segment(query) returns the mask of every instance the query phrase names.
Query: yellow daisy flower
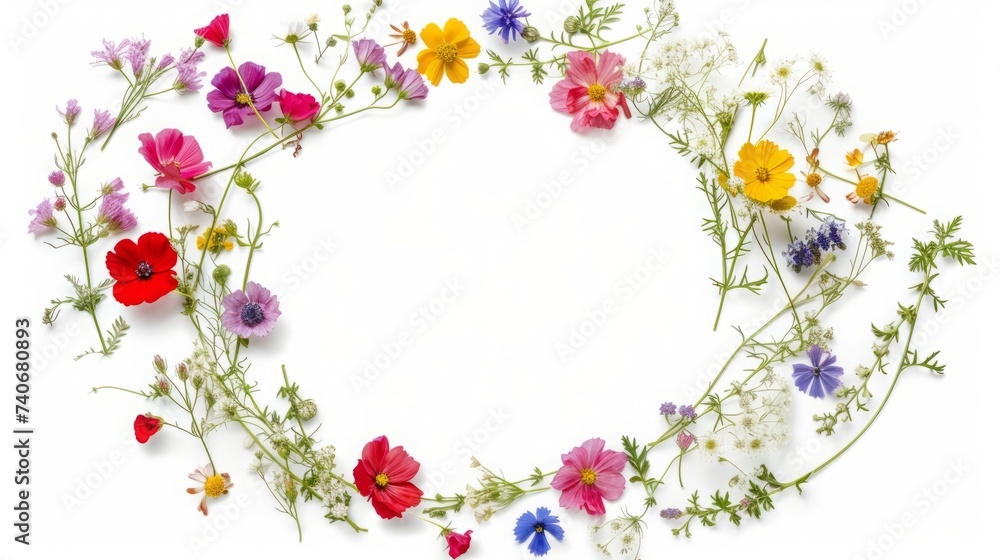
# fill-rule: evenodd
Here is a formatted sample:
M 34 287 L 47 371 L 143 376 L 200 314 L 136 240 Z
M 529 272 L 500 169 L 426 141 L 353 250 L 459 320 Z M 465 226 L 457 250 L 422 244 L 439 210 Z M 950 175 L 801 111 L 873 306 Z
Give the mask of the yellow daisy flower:
M 862 201 L 867 204 L 872 204 L 874 195 L 878 192 L 879 184 L 878 180 L 875 177 L 865 176 L 857 183 L 855 191 L 847 194 L 846 197 L 852 203 L 856 204 Z
M 234 248 L 234 243 L 228 239 L 229 235 L 227 231 L 224 227 L 217 227 L 212 231 L 207 228 L 204 233 L 196 239 L 196 248 L 203 251 L 207 242 L 208 250 L 214 253 L 219 253 L 223 250 L 230 251 Z
M 469 78 L 469 68 L 463 59 L 476 58 L 480 53 L 480 45 L 472 38 L 466 25 L 458 19 L 452 18 L 446 22 L 443 31 L 436 23 L 429 24 L 421 31 L 420 36 L 427 48 L 417 54 L 418 72 L 425 75 L 432 85 L 437 86 L 445 73 L 452 83 L 463 83 Z
M 759 202 L 766 203 L 786 197 L 790 188 L 794 185 L 796 180 L 794 174 L 788 172 L 794 164 L 794 159 L 787 150 L 781 149 L 771 141 L 763 140 L 754 145 L 746 142 L 738 152 L 739 159 L 734 165 L 734 174 L 744 181 L 744 194 L 749 198 Z

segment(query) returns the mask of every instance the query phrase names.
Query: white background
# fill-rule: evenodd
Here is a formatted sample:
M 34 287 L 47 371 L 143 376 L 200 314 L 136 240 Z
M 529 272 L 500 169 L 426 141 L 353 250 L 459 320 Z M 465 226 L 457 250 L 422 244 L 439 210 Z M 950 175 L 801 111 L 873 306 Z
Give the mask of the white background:
M 665 400 L 685 402 L 699 379 L 734 342 L 733 330 L 710 331 L 716 298 L 706 277 L 717 273 L 714 249 L 699 231 L 704 202 L 693 187 L 694 171 L 649 123 L 620 121 L 613 135 L 570 133 L 569 118 L 549 109 L 547 91 L 519 73 L 507 87 L 474 74 L 465 85 L 441 84 L 426 102 L 350 122 L 307 137 L 300 157 L 275 152 L 254 165 L 269 219 L 282 221 L 256 262 L 252 277 L 281 294 L 282 316 L 273 334 L 248 352 L 264 395 L 273 395 L 282 364 L 320 406 L 321 436 L 338 448 L 338 466 L 349 474 L 365 442 L 384 433 L 423 464 L 417 482 L 427 493 L 460 491 L 475 475 L 467 467 L 468 437 L 480 461 L 514 476 L 558 467 L 559 455 L 589 437 L 601 436 L 617 449 L 620 434 L 655 439 L 663 426 L 656 409 Z M 171 295 L 155 305 L 122 311 L 112 300 L 100 307 L 105 327 L 121 311 L 134 327 L 114 359 L 71 358 L 96 341 L 87 317 L 67 311 L 52 329 L 40 326 L 41 309 L 68 288 L 61 275 L 82 273 L 79 254 L 53 251 L 26 233 L 27 211 L 45 195 L 57 106 L 78 97 L 86 127 L 95 107 L 114 107 L 121 84 L 108 69 L 88 66 L 101 41 L 146 33 L 156 54 L 188 45 L 193 30 L 224 9 L 231 13 L 237 61 L 251 59 L 283 74 L 290 90 L 307 90 L 290 50 L 270 38 L 285 31 L 278 21 L 320 12 L 324 36 L 335 24 L 340 9 L 323 3 L 174 2 L 140 10 L 134 1 L 6 3 L 2 55 L 7 113 L 2 241 L 5 326 L 21 315 L 32 318 L 35 349 L 51 347 L 55 357 L 36 367 L 32 389 L 32 548 L 12 544 L 13 451 L 4 443 L 4 549 L 17 559 L 83 551 L 150 557 L 284 553 L 349 558 L 446 558 L 431 528 L 415 519 L 384 522 L 362 501 L 351 512 L 371 533 L 359 537 L 342 524 L 329 526 L 313 504 L 302 507 L 305 541 L 298 544 L 292 522 L 272 510 L 271 498 L 246 470 L 250 457 L 237 432 L 214 435 L 214 456 L 236 483 L 229 497 L 210 503 L 210 518 L 199 515 L 185 475 L 204 462 L 198 443 L 166 430 L 143 448 L 134 443 L 131 421 L 138 412 L 172 412 L 117 393 L 87 394 L 93 385 L 145 386 L 152 378 L 151 355 L 159 352 L 174 364 L 188 353 L 193 335 Z M 845 152 L 862 131 L 901 130 L 893 149 L 898 175 L 889 190 L 930 211 L 926 218 L 896 205 L 883 215 L 898 258 L 870 270 L 867 288 L 849 294 L 836 313 L 835 351 L 848 370 L 869 356 L 868 324 L 893 320 L 895 303 L 917 279 L 906 271 L 909 239 L 928 230 L 932 218 L 967 217 L 964 235 L 975 242 L 980 263 L 998 263 L 991 218 L 996 197 L 995 142 L 984 134 L 994 122 L 995 43 L 984 40 L 989 19 L 974 3 L 922 1 L 807 3 L 790 0 L 679 0 L 683 37 L 725 28 L 746 61 L 767 36 L 769 61 L 820 52 L 836 71 L 832 88 L 854 96 L 856 125 L 841 145 Z M 939 349 L 950 368 L 944 379 L 914 371 L 906 375 L 880 421 L 853 450 L 796 494 L 784 493 L 763 521 L 696 531 L 692 541 L 670 537 L 668 524 L 651 514 L 644 557 L 736 554 L 772 558 L 909 558 L 967 554 L 981 543 L 996 502 L 990 408 L 997 294 L 993 268 L 961 269 L 943 268 L 937 291 L 953 300 L 949 314 L 921 330 L 926 350 Z M 172 126 L 195 136 L 218 167 L 236 159 L 249 133 L 227 130 L 198 95 L 152 101 L 147 115 L 123 128 L 107 153 L 92 155 L 81 178 L 88 187 L 121 175 L 129 189 L 142 231 L 165 229 L 164 193 L 137 191 L 153 175 L 136 151 L 136 134 Z M 481 527 L 463 513 L 454 527 L 475 530 L 472 558 L 527 558 L 510 534 L 517 514 L 543 505 L 557 509 L 556 493 L 524 501 Z M 386 2 L 392 21 L 415 27 L 460 16 L 486 48 L 504 47 L 480 27 L 481 2 Z M 851 429 L 831 440 L 812 437 L 809 416 L 824 406 L 796 394 L 797 440 L 767 462 L 789 475 L 796 460 L 815 466 L 846 441 Z M 554 348 L 608 298 L 620 308 L 576 353 L 562 360 Z M 550 558 L 589 558 L 586 515 L 557 510 L 568 535 Z M 358 392 L 350 381 L 401 332 L 415 339 L 371 385 Z M 780 298 L 774 284 L 759 298 L 735 297 L 727 307 L 724 324 L 753 322 Z M 561 195 L 521 232 L 510 220 L 563 172 L 571 177 Z M 456 277 L 464 290 L 425 331 L 410 320 Z M 628 300 L 614 288 L 661 247 L 670 257 Z M 725 484 L 712 464 L 688 461 L 689 487 L 706 494 Z M 385 176 L 429 141 L 435 150 L 394 190 Z M 570 12 L 554 1 L 526 4 L 543 32 Z M 862 216 L 835 187 L 829 209 L 854 221 Z M 681 505 L 684 495 L 673 482 L 660 505 Z M 226 60 L 209 48 L 206 83 Z M 217 198 L 219 181 L 199 185 L 199 197 Z M 632 491 L 609 509 L 641 507 Z M 887 529 L 907 514 L 915 521 L 900 534 Z M 483 437 L 493 415 L 504 417 L 501 428 Z M 104 244 L 91 262 L 102 278 Z M 10 407 L 13 379 L 6 377 L 2 395 Z M 328 258 L 315 259 L 317 249 L 337 245 Z M 935 497 L 931 508 L 919 495 L 927 490 Z M 956 481 L 951 465 L 968 467 Z M 401 59 L 413 67 L 415 49 Z M 209 544 L 195 551 L 193 538 Z

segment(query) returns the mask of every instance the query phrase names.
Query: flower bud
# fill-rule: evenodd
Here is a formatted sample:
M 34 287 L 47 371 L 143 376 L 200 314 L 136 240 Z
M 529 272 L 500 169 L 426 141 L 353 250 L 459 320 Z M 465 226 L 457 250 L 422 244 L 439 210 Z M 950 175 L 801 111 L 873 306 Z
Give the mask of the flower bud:
M 155 355 L 153 359 L 153 363 L 154 369 L 157 373 L 161 374 L 165 374 L 167 366 L 166 360 L 159 355 Z
M 539 40 L 540 36 L 538 29 L 530 25 L 525 27 L 521 34 L 522 38 L 526 40 L 529 44 Z
M 54 203 L 54 209 L 57 211 L 61 211 L 65 210 L 66 206 L 66 202 L 65 198 L 61 197 L 57 197 Z
M 311 420 L 316 414 L 318 409 L 316 403 L 311 399 L 307 399 L 305 400 L 300 400 L 293 405 L 294 412 L 301 420 L 306 421 Z
M 336 37 L 332 36 L 331 36 L 327 38 L 326 42 L 326 46 L 331 48 L 336 46 L 337 45 L 337 41 Z
M 191 380 L 193 385 L 196 389 L 200 389 L 203 384 L 204 380 L 202 376 L 197 374 L 193 376 Z
M 194 44 L 196 49 L 197 49 L 201 48 L 204 44 L 205 43 L 205 39 L 204 38 L 200 36 L 196 36 L 194 40 Z
M 224 286 L 226 282 L 232 271 L 230 267 L 224 264 L 223 264 L 216 267 L 212 275 L 213 279 L 220 285 Z
M 479 74 L 483 75 L 489 72 L 490 68 L 490 65 L 485 63 L 479 63 L 477 68 Z
M 582 28 L 582 22 L 579 17 L 575 16 L 568 16 L 564 22 L 563 27 L 566 32 L 571 34 L 579 32 Z
M 60 170 L 56 170 L 49 174 L 48 180 L 53 186 L 60 187 L 65 183 L 65 174 Z
M 189 377 L 189 370 L 186 362 L 180 362 L 175 368 L 176 375 L 182 382 L 186 382 Z
M 343 92 L 347 87 L 347 83 L 343 80 L 337 80 L 334 84 L 335 88 L 338 92 Z

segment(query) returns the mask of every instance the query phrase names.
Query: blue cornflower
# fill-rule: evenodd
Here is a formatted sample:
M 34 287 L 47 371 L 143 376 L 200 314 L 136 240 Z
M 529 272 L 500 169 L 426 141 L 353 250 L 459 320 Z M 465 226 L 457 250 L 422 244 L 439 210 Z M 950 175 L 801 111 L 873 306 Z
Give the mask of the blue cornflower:
M 690 419 L 695 419 L 697 415 L 693 406 L 691 405 L 683 405 L 679 407 L 679 414 L 683 417 Z
M 671 402 L 663 402 L 660 407 L 660 414 L 667 416 L 675 414 L 677 412 L 677 408 L 675 404 Z
M 836 356 L 814 344 L 806 351 L 811 364 L 794 364 L 792 376 L 797 388 L 815 398 L 820 398 L 832 392 L 841 385 L 840 377 L 845 373 L 842 367 L 833 365 L 836 361 Z
M 505 44 L 509 42 L 512 35 L 515 40 L 524 30 L 526 24 L 518 18 L 526 18 L 532 15 L 519 5 L 519 0 L 499 0 L 499 5 L 491 1 L 490 6 L 482 15 L 484 26 L 490 34 L 499 31 L 500 36 Z
M 514 530 L 515 537 L 518 543 L 523 543 L 531 538 L 528 549 L 530 553 L 536 556 L 544 556 L 551 548 L 545 533 L 550 533 L 557 541 L 563 541 L 564 531 L 559 525 L 559 517 L 551 515 L 551 510 L 540 506 L 533 515 L 530 511 L 524 513 L 518 518 Z

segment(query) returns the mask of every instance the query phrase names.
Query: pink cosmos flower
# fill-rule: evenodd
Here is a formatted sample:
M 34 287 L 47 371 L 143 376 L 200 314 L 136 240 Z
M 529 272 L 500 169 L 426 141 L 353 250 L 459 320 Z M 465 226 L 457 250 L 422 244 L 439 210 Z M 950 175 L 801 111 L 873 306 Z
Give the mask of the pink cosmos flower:
M 582 50 L 566 54 L 569 64 L 564 78 L 555 85 L 550 93 L 550 104 L 555 110 L 573 115 L 571 126 L 572 131 L 582 131 L 591 128 L 612 129 L 619 115 L 619 107 L 628 119 L 631 115 L 624 94 L 617 90 L 617 86 L 622 80 L 622 68 L 624 57 L 606 50 L 596 61 L 593 54 Z
M 208 26 L 200 28 L 194 30 L 194 33 L 198 36 L 218 47 L 223 47 L 231 41 L 229 34 L 230 19 L 228 13 L 217 16 L 210 22 Z
M 278 100 L 280 110 L 288 122 L 295 123 L 302 121 L 310 121 L 319 113 L 320 105 L 312 95 L 303 93 L 292 93 L 283 89 L 279 93 Z
M 224 68 L 210 80 L 216 90 L 208 93 L 206 97 L 210 111 L 222 113 L 227 128 L 243 124 L 243 116 L 254 117 L 254 107 L 261 113 L 268 111 L 274 101 L 278 100 L 277 89 L 281 86 L 282 80 L 280 73 L 266 71 L 265 67 L 248 61 L 239 66 L 239 74 L 231 67 Z M 242 75 L 243 83 L 239 80 Z
M 416 70 L 410 69 L 404 69 L 401 64 L 397 62 L 391 68 L 387 63 L 383 62 L 383 68 L 386 75 L 385 80 L 385 84 L 388 89 L 398 89 L 400 98 L 406 100 L 423 99 L 427 97 L 429 90 L 420 74 Z
M 155 138 L 149 133 L 140 134 L 139 139 L 142 144 L 138 151 L 159 174 L 155 182 L 156 187 L 173 189 L 182 194 L 194 191 L 196 187 L 191 179 L 207 171 L 211 167 L 211 162 L 205 162 L 200 146 L 193 136 L 186 136 L 176 129 L 169 128 L 160 131 Z
M 604 500 L 614 501 L 621 497 L 626 485 L 625 477 L 621 474 L 627 461 L 625 453 L 604 449 L 605 441 L 599 438 L 586 440 L 580 447 L 575 447 L 567 454 L 562 455 L 563 467 L 559 469 L 552 482 L 551 488 L 562 491 L 559 502 L 561 507 L 584 509 L 589 515 L 601 515 L 605 513 Z

